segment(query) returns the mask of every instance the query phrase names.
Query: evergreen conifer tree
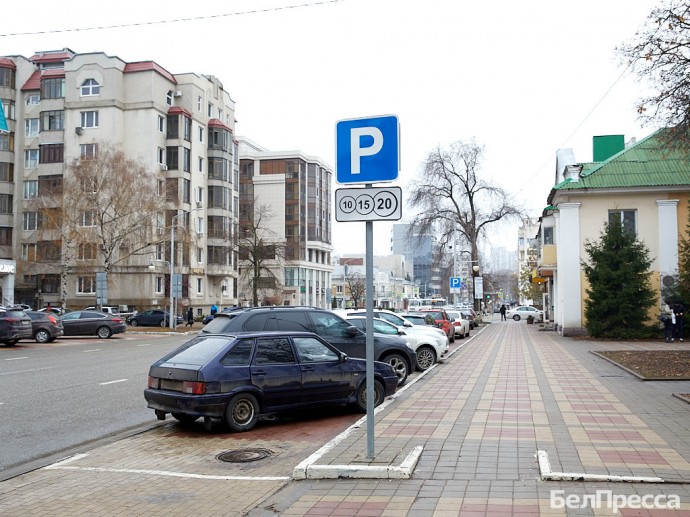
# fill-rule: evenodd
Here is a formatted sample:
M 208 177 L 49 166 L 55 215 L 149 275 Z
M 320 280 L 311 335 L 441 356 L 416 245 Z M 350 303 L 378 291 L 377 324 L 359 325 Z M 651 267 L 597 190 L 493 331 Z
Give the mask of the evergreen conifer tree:
M 586 291 L 588 298 L 585 302 L 586 329 L 591 336 L 601 338 L 640 338 L 649 336 L 652 328 L 647 325 L 648 311 L 655 303 L 657 297 L 650 284 L 650 264 L 649 251 L 642 242 L 638 241 L 634 233 L 623 228 L 619 218 L 614 217 L 604 228 L 598 241 L 585 243 L 585 249 L 590 261 L 581 263 L 589 285 Z

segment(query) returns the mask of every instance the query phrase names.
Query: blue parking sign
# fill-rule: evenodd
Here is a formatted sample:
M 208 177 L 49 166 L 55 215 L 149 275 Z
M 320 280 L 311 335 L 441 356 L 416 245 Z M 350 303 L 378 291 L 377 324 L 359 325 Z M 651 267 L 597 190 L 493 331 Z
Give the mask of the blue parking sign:
M 336 123 L 336 182 L 345 184 L 386 182 L 397 180 L 400 167 L 399 126 L 397 116 L 384 116 L 343 120 Z

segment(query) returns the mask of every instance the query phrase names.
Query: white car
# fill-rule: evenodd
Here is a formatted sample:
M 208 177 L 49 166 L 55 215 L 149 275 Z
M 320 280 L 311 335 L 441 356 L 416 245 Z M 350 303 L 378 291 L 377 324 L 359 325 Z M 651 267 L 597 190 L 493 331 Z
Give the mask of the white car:
M 409 333 L 407 328 L 398 327 L 391 323 L 380 318 L 373 318 L 373 329 L 375 333 L 390 335 L 396 335 L 406 340 L 409 347 L 413 349 L 417 355 L 417 369 L 421 371 L 427 370 L 435 363 L 445 357 L 448 352 L 447 344 L 445 349 L 438 347 L 435 340 L 424 334 L 417 334 Z M 347 322 L 363 331 L 366 330 L 366 316 L 351 316 L 345 318 Z
M 463 339 L 470 336 L 470 323 L 468 319 L 462 317 L 461 311 L 447 310 L 448 315 L 452 320 L 455 330 L 455 334 L 456 338 Z
M 533 316 L 536 322 L 543 322 L 543 311 L 540 310 L 532 306 L 519 306 L 506 311 L 506 319 L 512 319 L 515 321 L 519 321 L 522 319 L 526 320 L 529 315 Z
M 435 325 L 431 327 L 424 325 L 419 325 L 407 319 L 401 315 L 385 309 L 373 309 L 373 316 L 387 321 L 398 327 L 404 328 L 409 333 L 418 334 L 420 333 L 429 335 L 433 339 L 437 341 L 439 349 L 445 349 L 447 354 L 449 343 L 448 337 L 444 331 Z M 366 317 L 366 309 L 335 309 L 332 311 L 345 319 L 350 316 L 361 317 Z

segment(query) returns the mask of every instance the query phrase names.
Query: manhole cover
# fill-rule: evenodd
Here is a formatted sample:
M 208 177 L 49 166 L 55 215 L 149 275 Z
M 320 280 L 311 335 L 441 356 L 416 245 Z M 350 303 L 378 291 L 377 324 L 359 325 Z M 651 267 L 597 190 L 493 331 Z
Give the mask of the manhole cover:
M 216 456 L 218 460 L 231 463 L 241 463 L 257 461 L 273 455 L 273 451 L 263 448 L 247 448 L 249 449 L 232 450 L 221 453 Z

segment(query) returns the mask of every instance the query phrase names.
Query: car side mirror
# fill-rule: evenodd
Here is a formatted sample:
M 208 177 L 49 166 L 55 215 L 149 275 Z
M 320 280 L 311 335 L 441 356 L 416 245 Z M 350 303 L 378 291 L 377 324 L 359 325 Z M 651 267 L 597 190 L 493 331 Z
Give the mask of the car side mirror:
M 450 322 L 455 322 L 456 321 L 455 318 L 450 318 Z
M 411 322 L 407 321 L 406 321 L 402 324 L 406 327 L 410 327 L 414 326 Z
M 346 331 L 346 332 L 349 337 L 353 337 L 359 335 L 360 332 L 358 328 L 354 326 L 349 326 Z
M 348 361 L 348 357 L 347 354 L 342 353 L 340 357 L 340 362 L 346 362 Z

